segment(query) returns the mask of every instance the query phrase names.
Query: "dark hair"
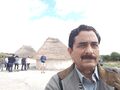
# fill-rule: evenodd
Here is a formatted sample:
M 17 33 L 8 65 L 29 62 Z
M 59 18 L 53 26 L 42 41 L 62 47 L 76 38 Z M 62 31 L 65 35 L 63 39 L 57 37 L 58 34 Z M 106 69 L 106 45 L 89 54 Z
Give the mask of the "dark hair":
M 68 46 L 71 48 L 73 48 L 74 41 L 76 36 L 82 31 L 93 31 L 96 35 L 98 39 L 99 44 L 101 40 L 101 38 L 99 34 L 92 26 L 85 25 L 81 25 L 77 28 L 72 30 L 69 37 L 69 41 Z

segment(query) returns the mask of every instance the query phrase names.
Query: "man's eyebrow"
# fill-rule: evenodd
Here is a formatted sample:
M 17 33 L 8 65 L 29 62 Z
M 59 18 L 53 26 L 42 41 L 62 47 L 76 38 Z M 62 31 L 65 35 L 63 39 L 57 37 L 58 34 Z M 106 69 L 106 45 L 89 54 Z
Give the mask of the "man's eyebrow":
M 93 43 L 99 43 L 96 41 L 92 41 L 94 42 L 90 42 Z
M 78 43 L 79 44 L 84 44 L 89 42 L 83 41 Z
M 79 41 L 79 44 L 86 43 L 99 43 L 96 41 L 89 42 L 85 41 L 81 41 L 80 43 Z

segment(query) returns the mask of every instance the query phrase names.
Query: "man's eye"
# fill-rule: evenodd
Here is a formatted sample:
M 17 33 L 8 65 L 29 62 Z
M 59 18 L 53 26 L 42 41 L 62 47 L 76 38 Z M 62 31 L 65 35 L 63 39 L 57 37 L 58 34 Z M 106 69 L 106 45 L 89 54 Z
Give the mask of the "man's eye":
M 98 47 L 98 43 L 93 43 L 90 45 L 94 48 Z
M 87 46 L 87 44 L 85 44 L 81 43 L 79 46 L 79 47 L 83 47 L 82 48 Z

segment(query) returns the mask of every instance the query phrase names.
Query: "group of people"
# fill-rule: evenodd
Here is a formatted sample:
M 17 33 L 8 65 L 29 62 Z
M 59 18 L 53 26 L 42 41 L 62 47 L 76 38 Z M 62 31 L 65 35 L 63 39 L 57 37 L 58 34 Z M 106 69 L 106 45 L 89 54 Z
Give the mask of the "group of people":
M 99 51 L 99 47 L 101 40 L 101 38 L 99 34 L 94 27 L 86 25 L 80 25 L 80 26 L 72 30 L 69 37 L 68 46 L 68 51 L 73 61 L 73 63 L 71 66 L 64 70 L 59 72 L 53 76 L 52 77 L 49 81 L 45 88 L 45 90 L 120 90 L 120 70 L 115 68 L 106 68 L 100 65 L 99 61 L 100 59 Z
M 0 70 L 3 71 L 5 67 L 5 71 L 6 70 L 10 72 L 12 72 L 14 70 L 15 71 L 19 71 L 19 70 L 23 71 L 24 70 L 28 70 L 30 67 L 30 60 L 29 55 L 26 59 L 25 57 L 21 58 L 19 56 L 12 54 L 12 55 L 5 58 L 2 56 L 0 59 Z M 40 60 L 40 67 L 41 73 L 45 73 L 45 63 L 47 59 L 45 55 L 41 55 Z
M 2 57 L 1 63 L 0 67 L 1 65 L 1 70 L 2 72 L 4 68 L 4 66 L 6 70 L 10 72 L 12 72 L 14 69 L 16 71 L 23 70 L 21 71 L 26 70 L 30 68 L 29 56 L 28 58 L 23 57 L 25 58 L 19 58 L 19 56 L 12 54 L 12 55 L 5 58 Z M 21 63 L 21 67 L 19 67 L 20 65 Z

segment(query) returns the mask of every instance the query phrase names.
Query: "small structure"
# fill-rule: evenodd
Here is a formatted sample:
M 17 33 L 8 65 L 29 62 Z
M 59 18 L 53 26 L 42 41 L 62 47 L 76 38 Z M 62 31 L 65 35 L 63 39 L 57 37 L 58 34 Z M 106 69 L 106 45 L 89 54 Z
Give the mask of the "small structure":
M 15 52 L 15 55 L 19 56 L 20 60 L 19 63 L 21 63 L 21 59 L 23 58 L 27 58 L 27 64 L 29 61 L 30 65 L 30 69 L 36 69 L 36 61 L 34 57 L 36 53 L 36 51 L 30 46 L 23 45 L 22 47 Z
M 31 46 L 29 46 L 23 45 L 22 47 L 15 52 L 15 56 L 16 55 L 20 57 L 25 57 L 26 59 L 29 55 L 30 58 L 33 58 L 35 56 L 36 52 Z
M 44 43 L 41 48 L 37 51 L 36 56 L 37 64 L 37 68 L 40 68 L 40 58 L 43 54 L 44 55 L 47 57 L 46 64 L 46 69 L 52 70 L 59 69 L 63 69 L 71 63 L 71 58 L 67 50 L 67 48 L 59 39 L 53 38 L 48 38 Z

